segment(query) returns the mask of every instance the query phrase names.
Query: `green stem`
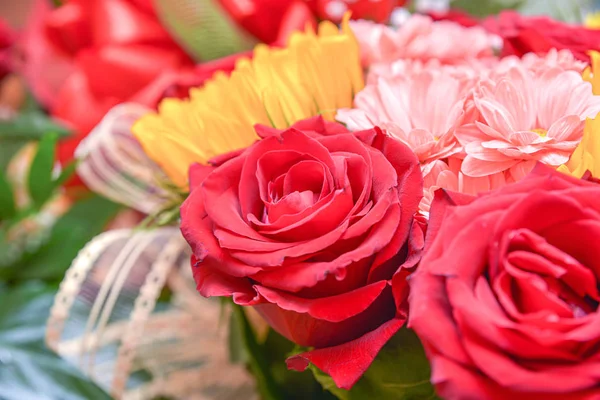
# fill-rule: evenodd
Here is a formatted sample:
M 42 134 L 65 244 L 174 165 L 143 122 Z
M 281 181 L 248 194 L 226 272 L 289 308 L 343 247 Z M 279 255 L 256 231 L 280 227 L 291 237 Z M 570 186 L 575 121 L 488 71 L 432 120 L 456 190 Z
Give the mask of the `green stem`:
M 256 379 L 259 392 L 264 400 L 278 400 L 283 399 L 282 394 L 271 373 L 265 354 L 265 349 L 260 345 L 256 339 L 255 333 L 248 320 L 242 307 L 233 303 L 233 310 L 235 319 L 237 323 L 237 327 L 233 327 L 241 330 L 244 346 L 248 352 L 249 358 L 249 366 Z

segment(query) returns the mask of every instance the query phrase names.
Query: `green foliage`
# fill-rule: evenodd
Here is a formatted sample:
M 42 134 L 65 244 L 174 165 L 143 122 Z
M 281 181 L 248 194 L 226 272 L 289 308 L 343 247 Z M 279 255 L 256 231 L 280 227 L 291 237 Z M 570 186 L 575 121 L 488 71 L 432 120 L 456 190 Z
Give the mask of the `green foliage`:
M 0 169 L 0 221 L 12 218 L 16 214 L 16 210 L 13 190 L 4 173 Z
M 349 400 L 349 392 L 345 390 L 338 388 L 337 386 L 331 377 L 320 370 L 312 364 L 310 364 L 309 369 L 312 373 L 317 382 L 326 390 L 331 393 L 337 398 L 341 400 Z
M 450 4 L 452 8 L 459 9 L 466 12 L 475 17 L 482 18 L 495 15 L 504 10 L 515 10 L 524 15 L 544 15 L 559 20 L 571 23 L 582 23 L 583 9 L 593 9 L 593 5 L 591 0 L 566 1 L 564 0 L 461 0 L 452 0 Z
M 12 157 L 26 144 L 32 141 L 40 140 L 46 134 L 53 132 L 60 137 L 68 136 L 69 131 L 62 126 L 53 121 L 38 109 L 36 109 L 33 103 L 27 107 L 31 108 L 6 121 L 0 120 L 0 170 L 5 170 Z
M 470 0 L 453 0 L 450 7 L 460 9 L 475 17 L 483 18 L 484 17 L 497 14 L 503 10 L 512 9 L 517 9 L 525 4 L 526 0 L 480 0 L 476 1 Z
M 62 279 L 66 270 L 81 248 L 95 236 L 101 233 L 106 225 L 116 214 L 120 209 L 118 205 L 98 196 L 94 195 L 73 205 L 55 224 L 50 231 L 47 240 L 36 251 L 24 253 L 19 260 L 6 267 L 0 269 L 0 280 L 4 279 L 12 282 L 16 282 L 31 279 L 41 279 L 51 281 L 58 281 Z
M 259 392 L 264 400 L 274 400 L 283 399 L 280 388 L 276 383 L 271 373 L 266 355 L 265 350 L 257 341 L 254 331 L 248 320 L 242 307 L 237 305 L 233 305 L 234 325 L 231 329 L 235 329 L 239 331 L 242 344 L 246 350 L 248 355 L 248 363 L 251 370 L 256 379 Z
M 56 288 L 32 284 L 13 289 L 0 288 L 0 397 L 4 400 L 42 399 L 63 400 L 93 399 L 97 400 L 110 399 L 108 395 L 84 377 L 72 366 L 46 348 L 44 344 L 45 325 Z
M 350 391 L 339 389 L 330 377 L 311 365 L 312 371 L 317 381 L 321 383 L 325 389 L 329 390 L 342 400 L 385 400 L 389 399 L 404 400 L 430 400 L 437 399 L 434 389 L 430 382 L 430 367 L 419 339 L 413 331 L 404 327 L 386 344 L 365 374 Z
M 66 166 L 56 178 L 54 174 L 55 156 L 58 137 L 65 132 L 42 133 L 33 131 L 26 135 L 16 129 L 1 132 L 12 132 L 22 136 L 19 140 L 39 139 L 36 153 L 28 169 L 27 182 L 27 191 L 31 201 L 16 208 L 14 188 L 0 168 L 0 281 L 6 281 L 12 284 L 27 279 L 40 279 L 54 281 L 62 279 L 64 273 L 81 248 L 96 235 L 100 233 L 109 221 L 118 211 L 117 205 L 96 195 L 76 204 L 52 226 L 48 226 L 42 221 L 36 219 L 54 197 L 62 184 L 75 172 L 76 164 L 72 163 Z M 18 124 L 44 129 L 57 128 L 52 122 L 36 122 L 38 123 L 19 122 Z M 0 148 L 4 137 L 0 134 Z M 32 231 L 28 226 L 36 226 Z
M 252 347 L 248 347 L 248 340 L 244 337 L 249 333 L 240 322 L 243 311 L 240 306 L 234 305 L 238 310 L 233 312 L 230 326 L 229 341 L 230 358 L 232 362 L 248 364 L 252 373 L 256 375 L 256 367 L 251 364 L 255 362 L 253 358 L 258 356 L 258 363 L 261 369 L 259 374 L 264 375 L 274 389 L 270 398 L 275 398 L 279 400 L 302 400 L 306 399 L 317 400 L 335 400 L 335 396 L 323 388 L 315 379 L 309 370 L 301 373 L 287 369 L 285 361 L 288 356 L 299 352 L 296 345 L 272 329 L 269 330 L 263 342 L 259 343 L 255 336 Z M 227 300 L 228 305 L 231 305 L 231 301 Z M 261 394 L 266 398 L 261 388 Z
M 29 194 L 32 200 L 37 207 L 42 206 L 50 197 L 53 193 L 56 187 L 55 183 L 52 178 L 58 135 L 51 133 L 42 137 L 38 144 L 36 154 L 30 166 L 28 177 L 28 188 Z

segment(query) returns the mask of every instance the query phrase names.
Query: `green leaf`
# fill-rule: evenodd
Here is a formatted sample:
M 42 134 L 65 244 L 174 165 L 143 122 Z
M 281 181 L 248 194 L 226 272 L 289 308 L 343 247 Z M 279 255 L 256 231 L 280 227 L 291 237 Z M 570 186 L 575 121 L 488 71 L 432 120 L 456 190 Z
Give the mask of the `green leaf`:
M 45 326 L 56 289 L 29 284 L 16 289 L 1 289 L 0 294 L 0 397 L 4 400 L 38 399 L 43 400 L 85 400 L 89 399 L 108 400 L 111 399 L 104 391 L 88 380 L 72 366 L 46 348 L 44 342 Z
M 0 140 L 3 138 L 17 138 L 25 140 L 39 140 L 46 134 L 50 132 L 54 132 L 60 137 L 64 137 L 69 135 L 70 131 L 62 125 L 55 122 L 46 115 L 39 111 L 32 111 L 19 114 L 14 118 L 4 121 L 0 121 Z
M 341 400 L 349 400 L 349 392 L 345 390 L 338 388 L 337 386 L 331 377 L 320 370 L 311 363 L 309 366 L 310 371 L 312 372 L 315 379 L 320 383 L 323 388 L 331 393 Z
M 412 400 L 424 400 L 436 398 L 434 389 L 430 382 L 430 367 L 419 339 L 413 331 L 404 327 L 384 346 L 368 370 L 354 387 L 349 391 L 347 400 L 358 400 L 368 399 L 372 400 L 385 399 Z
M 26 144 L 31 141 L 39 140 L 46 134 L 50 132 L 55 132 L 60 137 L 69 136 L 69 131 L 61 125 L 54 122 L 39 109 L 35 109 L 33 103 L 26 106 L 30 109 L 17 115 L 16 117 L 5 121 L 0 119 L 0 170 L 4 170 L 14 155 Z
M 107 223 L 119 212 L 120 206 L 101 197 L 95 195 L 73 205 L 69 211 L 58 220 L 51 230 L 48 241 L 35 252 L 27 255 L 11 266 L 0 270 L 0 281 L 3 277 L 12 281 L 28 279 L 40 279 L 54 281 L 60 280 L 80 249 L 95 236 L 102 232 Z
M 14 216 L 16 212 L 15 204 L 14 199 L 14 195 L 11 184 L 6 178 L 5 174 L 0 169 L 0 221 L 8 219 Z
M 58 134 L 51 133 L 44 136 L 39 142 L 36 154 L 30 166 L 28 177 L 28 189 L 30 196 L 35 204 L 39 207 L 43 205 L 50 197 L 53 193 L 55 188 L 53 183 L 52 176 L 55 159 L 56 146 L 58 139 Z
M 250 368 L 256 379 L 259 392 L 264 400 L 283 400 L 284 398 L 280 389 L 272 376 L 264 347 L 260 346 L 256 339 L 255 333 L 248 320 L 242 307 L 238 305 L 233 304 L 233 312 L 235 317 L 234 324 L 230 329 L 238 329 L 242 337 L 244 347 L 248 353 L 248 361 Z

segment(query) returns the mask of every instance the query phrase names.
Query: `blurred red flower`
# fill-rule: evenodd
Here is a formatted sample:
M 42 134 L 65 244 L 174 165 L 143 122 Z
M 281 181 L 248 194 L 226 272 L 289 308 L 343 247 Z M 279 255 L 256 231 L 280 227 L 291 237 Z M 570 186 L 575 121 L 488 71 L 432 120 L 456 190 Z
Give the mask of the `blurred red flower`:
M 12 60 L 11 51 L 13 44 L 15 40 L 15 34 L 6 21 L 0 18 L 0 80 L 2 80 L 8 73 L 12 71 Z
M 62 6 L 54 8 L 46 1 L 40 0 L 36 4 L 23 39 L 25 61 L 23 69 L 35 95 L 49 110 L 52 115 L 68 123 L 74 130 L 74 136 L 59 145 L 59 161 L 70 160 L 78 143 L 100 120 L 111 107 L 125 101 L 135 101 L 148 105 L 156 101 L 157 90 L 149 88 L 160 76 L 162 84 L 180 75 L 187 76 L 194 73 L 193 62 L 179 47 L 160 24 L 153 10 L 150 0 L 69 0 Z
M 490 17 L 481 24 L 489 31 L 500 36 L 504 42 L 501 56 L 514 55 L 521 56 L 529 52 L 544 54 L 553 48 L 570 50 L 579 60 L 588 61 L 587 50 L 600 50 L 600 30 L 588 29 L 584 27 L 568 24 L 545 17 L 525 17 L 513 11 L 504 11 L 496 18 Z

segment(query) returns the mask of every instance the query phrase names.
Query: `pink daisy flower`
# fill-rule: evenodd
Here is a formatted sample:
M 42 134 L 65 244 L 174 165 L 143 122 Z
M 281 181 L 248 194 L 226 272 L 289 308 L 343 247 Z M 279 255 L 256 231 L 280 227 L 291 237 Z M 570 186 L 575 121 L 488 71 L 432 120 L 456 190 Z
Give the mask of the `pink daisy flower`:
M 498 38 L 488 33 L 481 27 L 475 27 L 467 28 L 450 21 L 440 21 L 434 22 L 430 17 L 416 14 L 408 19 L 400 28 L 396 29 L 387 26 L 366 21 L 357 21 L 351 22 L 351 26 L 359 42 L 365 63 L 369 65 L 373 63 L 388 63 L 400 59 L 408 59 L 426 61 L 437 58 L 442 64 L 461 64 L 472 58 L 493 57 L 493 47 L 498 44 Z
M 586 118 L 596 116 L 600 110 L 600 96 L 594 96 L 590 83 L 583 81 L 579 73 L 559 68 L 544 68 L 537 70 L 531 70 L 522 65 L 515 65 L 497 77 L 481 81 L 473 94 L 473 99 L 469 104 L 479 116 L 475 122 L 458 128 L 455 134 L 466 155 L 461 170 L 467 176 L 480 177 L 506 171 L 515 180 L 519 180 L 531 170 L 537 160 L 552 166 L 558 166 L 565 163 L 582 138 L 584 122 Z
M 464 107 L 465 95 L 468 88 L 462 81 L 449 74 L 438 71 L 425 71 L 408 76 L 400 75 L 389 79 L 379 78 L 376 83 L 367 85 L 354 99 L 354 109 L 339 109 L 336 118 L 352 130 L 368 129 L 377 126 L 384 128 L 392 136 L 398 139 L 410 147 L 418 157 L 422 165 L 423 174 L 427 174 L 433 161 L 445 158 L 461 150 L 453 133 L 459 125 L 466 124 Z

